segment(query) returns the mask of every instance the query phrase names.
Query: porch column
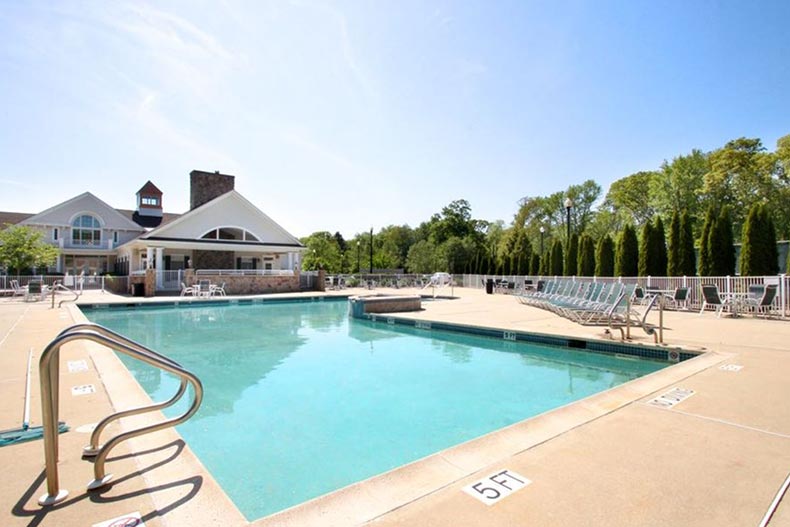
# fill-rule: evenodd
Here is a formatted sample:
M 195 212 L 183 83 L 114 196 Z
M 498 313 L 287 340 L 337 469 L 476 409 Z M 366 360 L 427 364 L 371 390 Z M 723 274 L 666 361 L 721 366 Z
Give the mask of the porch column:
M 62 273 L 63 271 L 63 261 L 65 258 L 65 256 L 61 254 L 57 256 L 56 263 L 56 272 L 58 273 Z
M 157 247 L 155 250 L 156 265 L 155 266 L 157 271 L 156 276 L 156 285 L 158 289 L 162 287 L 163 273 L 164 268 L 163 259 L 163 248 Z
M 153 257 L 154 249 L 151 247 L 146 247 L 146 269 L 152 267 L 153 265 Z

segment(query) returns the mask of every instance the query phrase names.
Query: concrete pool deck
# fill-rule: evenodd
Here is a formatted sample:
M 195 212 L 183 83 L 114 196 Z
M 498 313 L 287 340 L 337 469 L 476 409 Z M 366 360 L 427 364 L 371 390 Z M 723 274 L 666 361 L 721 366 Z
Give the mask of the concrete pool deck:
M 438 525 L 758 525 L 790 470 L 790 322 L 778 320 L 716 318 L 713 313 L 667 312 L 665 343 L 709 353 L 443 452 L 256 522 L 251 525 Z M 3 525 L 91 525 L 138 510 L 148 525 L 177 526 L 191 524 L 248 525 L 173 429 L 156 433 L 120 445 L 107 464 L 117 483 L 103 491 L 87 493 L 84 486 L 92 477 L 92 463 L 80 460 L 79 453 L 90 435 L 76 430 L 101 418 L 113 410 L 145 403 L 147 397 L 114 355 L 96 345 L 76 343 L 64 346 L 61 363 L 61 416 L 73 429 L 60 437 L 60 478 L 71 494 L 64 504 L 42 510 L 35 501 L 44 492 L 42 440 L 0 448 L 0 459 L 6 476 L 0 483 L 0 520 Z M 0 429 L 17 428 L 21 422 L 27 352 L 33 348 L 36 362 L 45 345 L 60 331 L 83 317 L 71 303 L 52 310 L 49 304 L 0 299 Z M 425 310 L 397 316 L 586 338 L 604 338 L 602 327 L 581 327 L 547 312 L 518 304 L 513 297 L 455 288 L 456 300 L 424 303 Z M 505 469 L 529 478 L 532 483 L 490 507 L 462 492 L 463 487 Z M 667 410 L 646 403 L 676 386 L 695 390 L 693 396 Z M 790 525 L 790 497 L 784 497 L 769 525 Z M 40 424 L 38 372 L 34 366 L 31 414 L 34 426 Z M 81 303 L 131 302 L 129 298 L 86 292 Z M 71 386 L 94 383 L 96 393 L 72 397 Z M 68 374 L 67 361 L 86 359 L 89 370 Z M 129 419 L 109 430 L 109 434 L 141 422 Z M 634 329 L 634 341 L 649 344 L 652 338 Z M 744 366 L 738 372 L 719 369 L 729 363 Z M 370 294 L 360 289 L 326 294 Z

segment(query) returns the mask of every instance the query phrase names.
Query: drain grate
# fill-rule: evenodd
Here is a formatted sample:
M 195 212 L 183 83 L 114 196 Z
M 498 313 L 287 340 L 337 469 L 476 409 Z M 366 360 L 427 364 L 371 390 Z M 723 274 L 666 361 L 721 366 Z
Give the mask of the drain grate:
M 693 390 L 677 387 L 649 401 L 647 404 L 656 407 L 668 409 L 683 401 L 691 396 L 695 393 Z

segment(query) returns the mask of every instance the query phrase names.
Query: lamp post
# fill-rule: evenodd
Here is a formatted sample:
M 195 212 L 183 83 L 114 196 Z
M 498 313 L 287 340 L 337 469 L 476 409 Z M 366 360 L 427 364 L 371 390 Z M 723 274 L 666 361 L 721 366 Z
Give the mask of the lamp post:
M 361 272 L 360 265 L 360 242 L 358 239 L 357 244 L 357 271 L 358 273 Z
M 542 258 L 544 251 L 544 241 L 545 227 L 541 225 L 539 229 L 540 233 L 540 254 Z
M 370 267 L 369 265 L 370 270 L 370 274 L 372 274 L 373 268 L 373 229 L 371 226 L 370 233 Z
M 570 220 L 571 209 L 573 206 L 573 202 L 571 198 L 567 197 L 564 204 L 566 211 L 567 235 L 567 239 L 569 243 L 570 240 L 571 231 Z

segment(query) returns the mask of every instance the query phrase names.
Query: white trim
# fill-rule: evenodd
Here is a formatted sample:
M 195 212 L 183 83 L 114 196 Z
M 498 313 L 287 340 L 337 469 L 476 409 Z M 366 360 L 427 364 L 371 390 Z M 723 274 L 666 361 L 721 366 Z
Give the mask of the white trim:
M 116 216 L 121 219 L 123 223 L 129 226 L 129 230 L 142 233 L 144 232 L 144 228 L 134 222 L 122 214 L 105 202 L 90 192 L 85 192 L 72 198 L 53 206 L 26 219 L 18 223 L 23 224 L 42 225 L 38 218 L 51 214 L 61 209 L 70 205 L 74 202 L 83 198 L 88 197 L 98 202 L 109 209 Z

